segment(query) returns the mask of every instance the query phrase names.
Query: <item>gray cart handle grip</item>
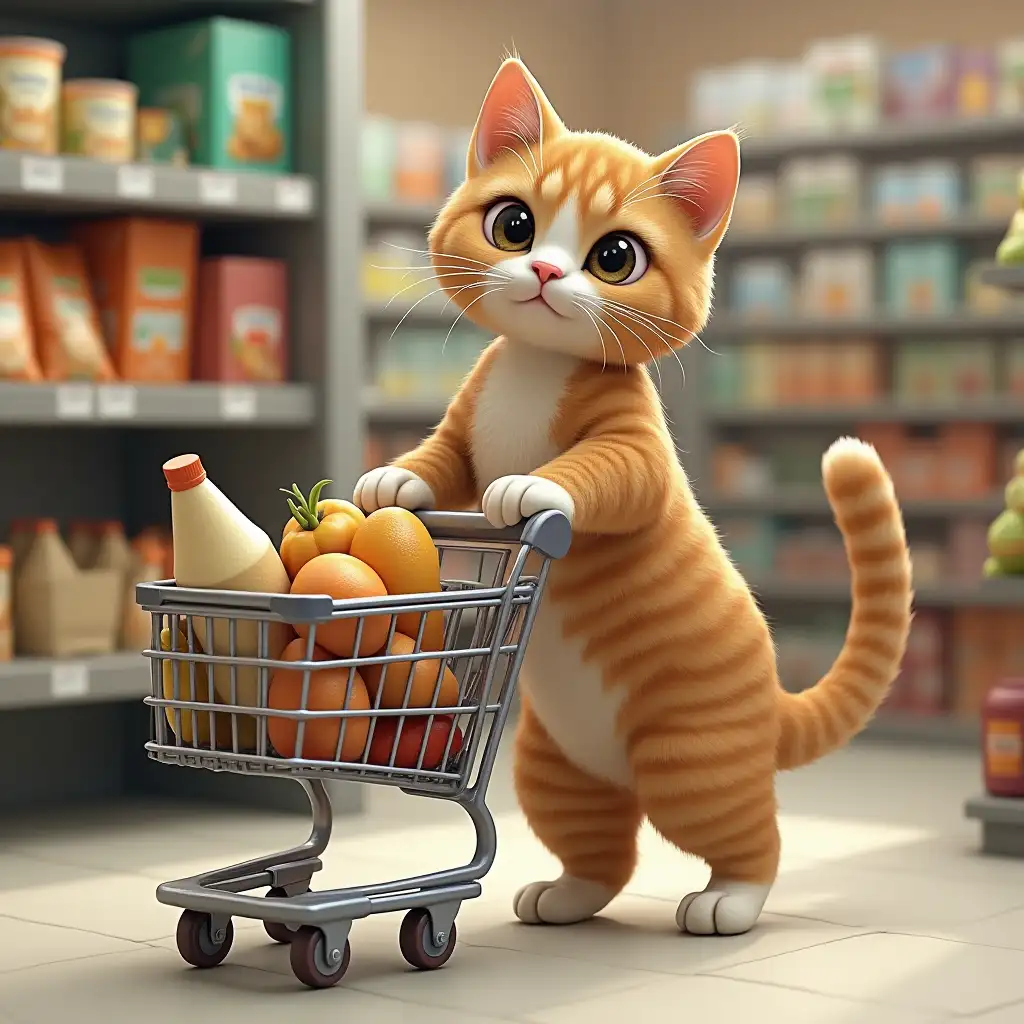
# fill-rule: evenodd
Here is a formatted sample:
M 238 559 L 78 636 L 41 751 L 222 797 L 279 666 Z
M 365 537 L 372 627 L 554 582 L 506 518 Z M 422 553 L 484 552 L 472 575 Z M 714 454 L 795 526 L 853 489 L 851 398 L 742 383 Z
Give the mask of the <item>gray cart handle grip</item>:
M 571 527 L 568 519 L 561 511 L 547 510 L 536 514 L 521 524 L 500 529 L 491 526 L 483 514 L 475 512 L 416 512 L 417 516 L 427 528 L 433 538 L 472 542 L 521 544 L 529 546 L 547 558 L 558 559 L 567 554 L 571 543 Z

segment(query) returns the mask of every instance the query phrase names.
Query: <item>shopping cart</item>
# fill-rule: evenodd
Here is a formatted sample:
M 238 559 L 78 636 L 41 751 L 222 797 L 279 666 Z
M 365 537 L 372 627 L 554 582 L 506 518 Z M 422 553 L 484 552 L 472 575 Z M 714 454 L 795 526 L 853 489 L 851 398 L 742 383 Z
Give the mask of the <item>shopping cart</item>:
M 165 763 L 244 774 L 294 778 L 303 785 L 313 812 L 309 840 L 294 848 L 158 886 L 159 902 L 183 909 L 177 928 L 177 949 L 188 964 L 208 969 L 223 962 L 233 942 L 233 916 L 261 920 L 273 940 L 289 944 L 292 973 L 309 988 L 328 988 L 342 979 L 350 961 L 349 931 L 354 920 L 389 911 L 407 911 L 399 932 L 400 951 L 411 966 L 426 971 L 444 966 L 456 946 L 456 917 L 463 901 L 478 896 L 496 853 L 496 827 L 485 802 L 486 788 L 552 558 L 561 558 L 570 547 L 570 522 L 559 512 L 542 512 L 514 529 L 495 530 L 477 513 L 424 513 L 419 515 L 440 550 L 443 592 L 337 602 L 326 596 L 275 595 L 177 588 L 172 581 L 137 586 L 136 600 L 152 617 L 151 675 L 152 740 L 145 745 L 151 759 Z M 309 885 L 332 834 L 332 809 L 325 782 L 335 780 L 390 785 L 407 793 L 454 801 L 466 810 L 476 830 L 476 854 L 465 866 L 378 884 L 312 892 Z M 406 681 L 402 706 L 381 707 L 385 686 L 378 686 L 370 708 L 350 706 L 358 670 L 376 666 Z M 356 620 L 353 658 L 313 661 L 317 627 L 341 619 Z M 409 707 L 418 661 L 429 661 L 436 705 L 447 667 L 458 681 L 458 700 L 447 706 Z M 347 669 L 343 709 L 309 710 L 309 692 L 316 673 Z M 285 622 L 308 634 L 299 662 L 269 659 L 269 638 Z M 283 667 L 301 677 L 301 692 L 294 711 L 267 706 L 271 679 Z M 372 657 L 358 655 L 364 626 L 372 613 L 391 618 L 386 646 Z M 391 653 L 398 615 L 421 612 L 413 653 Z M 292 757 L 281 756 L 268 737 L 268 716 L 294 721 Z M 428 612 L 444 612 L 444 652 L 421 650 Z M 218 636 L 223 655 L 204 654 L 197 636 Z M 247 637 L 256 637 L 254 657 L 238 654 Z M 324 758 L 324 725 L 336 756 Z M 307 752 L 314 729 L 319 740 L 316 759 Z M 354 734 L 362 752 L 355 756 L 345 734 Z

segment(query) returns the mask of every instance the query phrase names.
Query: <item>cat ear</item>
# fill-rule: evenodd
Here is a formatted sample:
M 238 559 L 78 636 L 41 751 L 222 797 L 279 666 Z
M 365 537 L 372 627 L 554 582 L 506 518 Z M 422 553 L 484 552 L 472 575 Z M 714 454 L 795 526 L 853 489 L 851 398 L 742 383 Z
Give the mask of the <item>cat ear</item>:
M 740 169 L 739 139 L 731 130 L 706 134 L 662 155 L 657 162 L 661 165 L 661 193 L 678 200 L 692 223 L 697 239 L 712 252 L 721 242 L 729 223 L 738 185 Z
M 522 150 L 547 141 L 563 131 L 564 126 L 540 87 L 523 63 L 515 58 L 509 58 L 502 63 L 487 92 L 472 136 L 468 156 L 467 176 L 472 177 L 488 166 L 504 149 Z

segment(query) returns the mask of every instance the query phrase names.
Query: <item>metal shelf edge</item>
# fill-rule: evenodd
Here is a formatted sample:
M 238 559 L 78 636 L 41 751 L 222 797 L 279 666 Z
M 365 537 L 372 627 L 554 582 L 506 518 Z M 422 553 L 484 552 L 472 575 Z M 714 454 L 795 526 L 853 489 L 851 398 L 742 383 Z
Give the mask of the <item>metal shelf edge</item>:
M 150 669 L 142 655 L 126 652 L 75 659 L 18 658 L 0 665 L 0 709 L 46 707 L 64 704 L 100 703 L 143 698 L 150 690 Z

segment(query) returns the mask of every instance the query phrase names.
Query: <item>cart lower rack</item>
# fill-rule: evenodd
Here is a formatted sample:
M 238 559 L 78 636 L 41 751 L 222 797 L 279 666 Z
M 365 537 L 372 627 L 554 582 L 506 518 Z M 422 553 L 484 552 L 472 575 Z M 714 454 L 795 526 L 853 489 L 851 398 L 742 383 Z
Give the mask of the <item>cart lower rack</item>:
M 152 616 L 151 677 L 152 740 L 145 745 L 150 758 L 169 764 L 252 775 L 294 778 L 305 788 L 313 814 L 309 839 L 297 847 L 158 886 L 157 899 L 183 910 L 177 929 L 178 952 L 194 967 L 211 968 L 225 960 L 233 939 L 232 917 L 262 920 L 271 939 L 288 944 L 294 976 L 311 988 L 330 987 L 343 978 L 350 959 L 349 931 L 354 920 L 389 911 L 406 911 L 399 937 L 404 958 L 417 969 L 435 969 L 447 963 L 456 945 L 456 917 L 463 901 L 478 896 L 496 853 L 496 828 L 485 801 L 486 789 L 551 561 L 566 554 L 572 537 L 568 520 L 559 512 L 542 512 L 514 529 L 495 530 L 477 513 L 421 513 L 440 554 L 443 592 L 337 602 L 326 596 L 273 595 L 177 588 L 172 581 L 137 586 L 136 601 Z M 332 833 L 332 809 L 325 783 L 333 779 L 396 786 L 407 793 L 454 801 L 466 810 L 476 830 L 476 852 L 468 865 L 378 884 L 315 892 L 310 887 Z M 317 630 L 345 620 L 352 624 L 352 656 L 327 659 L 316 643 Z M 366 622 L 388 619 L 387 641 L 378 651 L 360 652 Z M 444 615 L 444 650 L 423 650 L 424 625 L 432 614 Z M 394 652 L 398 616 L 419 622 L 413 642 Z M 300 657 L 282 661 L 280 650 L 295 631 Z M 370 700 L 362 674 L 378 679 Z M 335 695 L 333 701 L 313 698 L 320 689 Z

